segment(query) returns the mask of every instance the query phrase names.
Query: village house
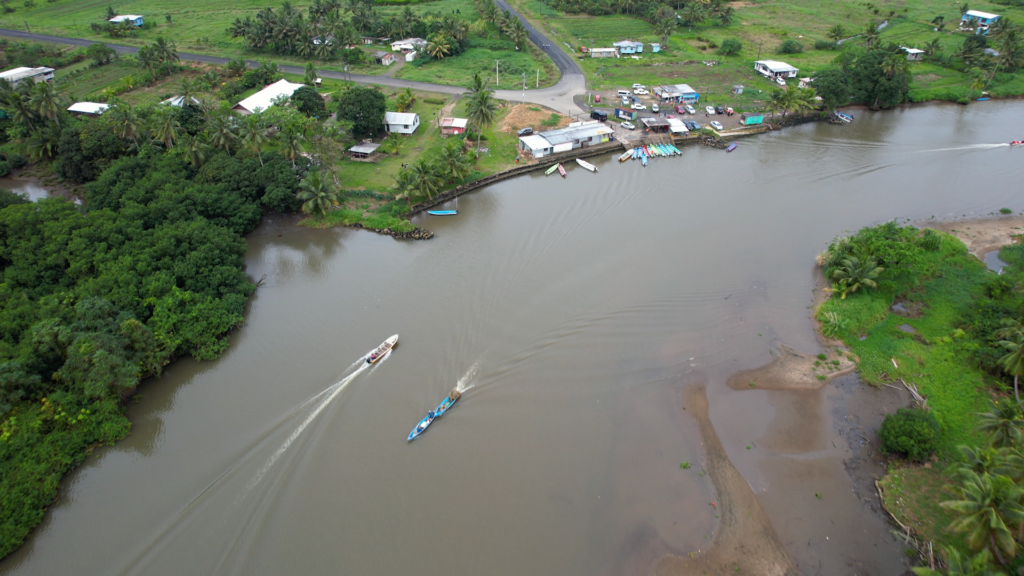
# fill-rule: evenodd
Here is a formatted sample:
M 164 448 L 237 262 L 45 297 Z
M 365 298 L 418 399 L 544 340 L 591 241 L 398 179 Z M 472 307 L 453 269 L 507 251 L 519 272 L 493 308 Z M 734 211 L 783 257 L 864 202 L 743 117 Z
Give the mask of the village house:
M 409 52 L 422 51 L 426 49 L 428 43 L 426 40 L 419 38 L 408 38 L 390 43 L 392 51 L 405 53 Z
M 988 34 L 990 26 L 996 22 L 1000 17 L 1000 15 L 974 10 L 967 10 L 962 17 L 960 27 L 966 29 L 975 28 L 975 34 Z
M 924 54 L 924 50 L 906 47 L 901 47 L 902 50 L 906 52 L 908 61 L 919 61 L 923 58 Z
M 689 103 L 695 103 L 699 101 L 700 94 L 687 84 L 680 84 L 678 85 L 671 85 L 655 86 L 652 92 L 666 102 Z
M 144 20 L 142 15 L 119 15 L 109 19 L 108 22 L 115 24 L 119 24 L 123 21 L 129 21 L 132 25 L 140 27 L 144 24 Z
M 395 62 L 395 58 L 393 54 L 388 52 L 381 51 L 377 51 L 373 53 L 373 58 L 376 63 L 385 66 L 389 66 Z
M 420 124 L 420 120 L 418 114 L 412 113 L 386 112 L 384 122 L 386 131 L 390 133 L 409 134 L 414 133 Z
M 620 57 L 618 50 L 615 48 L 592 48 L 590 51 L 590 58 L 604 58 L 613 57 L 617 58 Z
M 242 115 L 249 115 L 261 110 L 266 110 L 273 106 L 276 99 L 283 97 L 290 97 L 293 93 L 304 85 L 297 83 L 292 83 L 283 79 L 269 85 L 262 90 L 243 100 L 233 107 L 232 109 L 238 112 Z
M 630 54 L 643 53 L 644 43 L 630 40 L 622 41 L 613 43 L 613 45 L 619 52 L 619 54 L 624 55 Z
M 109 104 L 88 102 L 76 102 L 66 110 L 73 115 L 78 116 L 97 116 L 101 115 L 109 108 Z
M 543 136 L 536 135 L 523 136 L 519 138 L 520 143 L 519 146 L 520 150 L 527 152 L 535 158 L 540 158 L 553 153 L 553 146 Z
M 756 61 L 754 69 L 759 73 L 771 79 L 780 77 L 785 78 L 791 78 L 796 77 L 799 70 L 784 62 L 768 60 Z
M 657 53 L 661 51 L 661 44 L 659 43 L 652 43 L 650 44 L 652 53 Z
M 368 141 L 364 141 L 348 149 L 349 154 L 351 159 L 356 160 L 369 160 L 380 146 L 380 144 Z
M 24 67 L 19 67 L 0 73 L 0 78 L 4 79 L 16 86 L 20 81 L 29 79 L 36 83 L 53 80 L 54 74 L 54 69 L 45 67 L 32 68 Z
M 468 124 L 468 120 L 463 118 L 455 118 L 447 117 L 441 119 L 439 123 L 440 130 L 443 137 L 462 134 L 465 133 Z
M 670 131 L 670 122 L 666 119 L 658 117 L 644 117 L 640 119 L 642 124 L 652 133 L 665 133 Z

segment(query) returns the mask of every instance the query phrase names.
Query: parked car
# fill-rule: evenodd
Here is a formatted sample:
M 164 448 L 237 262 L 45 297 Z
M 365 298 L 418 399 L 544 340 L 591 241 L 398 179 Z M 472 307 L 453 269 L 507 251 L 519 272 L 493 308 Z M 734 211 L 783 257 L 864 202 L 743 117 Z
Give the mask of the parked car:
M 721 106 L 716 106 L 715 109 L 716 114 L 720 115 L 724 115 L 725 113 L 725 109 Z
M 715 113 L 715 109 L 711 106 L 710 105 L 705 107 L 705 110 L 708 115 L 714 115 Z
M 734 112 L 733 108 L 729 107 L 726 107 L 725 111 L 726 115 L 730 116 L 734 114 Z
M 775 82 L 779 85 L 781 86 L 785 86 L 787 84 L 786 83 L 785 79 L 780 76 L 775 78 Z
M 633 93 L 637 95 L 647 95 L 650 93 L 645 89 L 641 88 L 633 89 Z
M 722 124 L 717 121 L 710 121 L 710 126 L 717 131 L 721 131 L 724 130 Z
M 633 89 L 645 89 L 645 85 L 637 83 L 635 83 L 631 85 Z
M 597 110 L 591 111 L 590 117 L 597 120 L 602 121 L 606 121 L 609 115 L 605 112 Z
M 629 107 L 632 102 L 630 99 L 624 98 L 623 98 L 621 102 L 623 106 Z
M 633 103 L 631 107 L 634 110 L 646 110 L 646 105 L 638 103 Z
M 525 136 L 532 135 L 534 131 L 532 127 L 525 127 L 527 128 L 523 128 L 518 131 L 518 136 Z
M 653 104 L 651 109 L 654 113 L 658 113 L 659 111 L 659 105 L 657 104 Z
M 686 112 L 690 114 L 696 114 L 694 107 L 690 105 L 686 105 L 685 108 Z
M 702 125 L 694 121 L 685 121 L 684 123 L 690 131 L 698 131 L 702 129 Z
M 630 122 L 626 121 L 627 122 L 622 122 L 620 125 L 624 128 L 628 130 L 635 130 L 636 126 Z

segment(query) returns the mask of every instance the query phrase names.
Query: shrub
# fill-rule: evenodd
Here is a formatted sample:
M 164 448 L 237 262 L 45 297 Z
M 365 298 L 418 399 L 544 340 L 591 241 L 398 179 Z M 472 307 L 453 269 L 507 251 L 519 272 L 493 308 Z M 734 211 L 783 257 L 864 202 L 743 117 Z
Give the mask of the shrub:
M 1012 210 L 1004 207 L 999 210 L 1001 214 L 1011 214 L 1012 212 Z
M 894 414 L 890 414 L 885 417 L 879 431 L 882 452 L 886 454 L 900 454 L 913 461 L 923 461 L 934 452 L 937 447 L 941 430 L 940 424 L 932 414 L 919 409 L 901 408 Z
M 437 105 L 443 105 L 445 104 L 445 100 L 437 98 L 425 98 L 421 100 L 425 103 Z
M 931 252 L 939 250 L 941 243 L 941 236 L 932 229 L 926 229 L 921 237 L 918 241 L 918 245 L 925 250 Z
M 735 55 L 740 53 L 742 49 L 742 43 L 736 39 L 731 38 L 723 41 L 719 50 L 718 53 L 722 55 L 729 56 Z
M 779 54 L 797 54 L 803 52 L 804 48 L 803 45 L 795 40 L 790 39 L 784 41 L 780 46 L 778 50 Z
M 817 50 L 834 50 L 837 46 L 835 42 L 826 40 L 819 40 L 814 43 L 814 48 Z
M 4 177 L 10 174 L 11 170 L 10 164 L 5 161 L 0 161 L 0 177 Z

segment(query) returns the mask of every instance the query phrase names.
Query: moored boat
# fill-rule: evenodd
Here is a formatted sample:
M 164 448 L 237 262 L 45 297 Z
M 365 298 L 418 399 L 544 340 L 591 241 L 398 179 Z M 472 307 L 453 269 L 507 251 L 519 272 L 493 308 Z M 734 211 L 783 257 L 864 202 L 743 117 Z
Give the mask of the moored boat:
M 732 142 L 726 149 L 727 152 L 731 152 L 735 150 L 738 146 L 737 142 Z
M 449 216 L 458 214 L 458 210 L 428 210 L 427 213 L 431 215 L 440 216 Z
M 418 423 L 416 427 L 409 434 L 407 441 L 411 441 L 423 433 L 435 419 L 445 414 L 454 404 L 460 398 L 461 394 L 456 388 L 433 410 L 428 412 L 426 417 Z
M 844 122 L 848 123 L 853 121 L 853 116 L 838 112 L 835 112 L 836 117 Z
M 648 163 L 648 158 L 646 154 L 642 154 L 640 158 L 641 160 L 642 165 L 646 167 Z
M 561 177 L 565 178 L 566 176 L 566 172 L 563 166 L 559 163 L 558 165 L 557 163 L 557 169 Z
M 631 157 L 632 151 L 626 151 L 618 158 L 619 162 L 624 162 Z
M 366 357 L 366 364 L 374 364 L 389 352 L 390 352 L 397 343 L 398 339 L 398 335 L 397 334 L 390 337 L 386 340 L 374 351 L 370 355 Z
M 556 164 L 551 166 L 546 170 L 545 171 L 545 175 L 549 175 L 556 171 L 558 167 L 558 166 L 557 162 Z
M 580 166 L 592 172 L 597 172 L 597 167 L 594 165 L 581 159 L 576 158 L 576 161 Z

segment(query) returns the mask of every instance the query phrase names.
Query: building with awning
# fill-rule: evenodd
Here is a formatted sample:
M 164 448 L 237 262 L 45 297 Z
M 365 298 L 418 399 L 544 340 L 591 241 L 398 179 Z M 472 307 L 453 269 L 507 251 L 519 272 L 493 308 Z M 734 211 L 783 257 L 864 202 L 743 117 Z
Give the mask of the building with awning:
M 440 130 L 443 137 L 462 134 L 465 133 L 468 125 L 468 120 L 463 118 L 457 118 L 447 117 L 441 119 L 439 123 Z
M 233 107 L 232 109 L 243 115 L 247 115 L 255 113 L 262 110 L 266 110 L 273 106 L 275 101 L 282 97 L 290 97 L 295 91 L 304 86 L 304 84 L 292 83 L 283 79 L 269 85 L 262 90 L 246 98 Z
M 657 117 L 642 117 L 640 120 L 649 131 L 655 133 L 662 133 L 669 132 L 670 125 L 669 120 Z
M 669 131 L 674 134 L 686 134 L 689 130 L 685 125 L 681 119 L 675 118 L 668 118 L 667 121 L 669 125 Z
M 784 62 L 769 60 L 755 61 L 755 71 L 765 76 L 773 79 L 778 77 L 787 78 L 797 77 L 798 69 Z
M 380 147 L 380 143 L 366 142 L 362 142 L 348 149 L 349 154 L 352 159 L 363 160 L 370 158 L 376 151 Z

